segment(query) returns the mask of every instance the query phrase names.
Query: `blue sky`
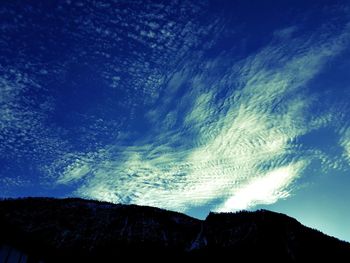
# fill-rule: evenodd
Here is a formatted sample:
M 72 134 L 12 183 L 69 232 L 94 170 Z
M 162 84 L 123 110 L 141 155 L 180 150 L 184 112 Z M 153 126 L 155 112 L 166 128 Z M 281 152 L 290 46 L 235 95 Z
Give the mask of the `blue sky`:
M 116 202 L 155 206 L 178 211 L 202 218 L 210 211 L 226 212 L 247 209 L 267 208 L 294 216 L 303 223 L 350 242 L 348 202 L 350 198 L 349 188 L 350 137 L 349 72 L 350 62 L 350 4 L 346 1 L 192 1 L 111 1 L 90 1 L 4 1 L 0 5 L 0 192 L 2 197 L 35 196 L 76 196 Z

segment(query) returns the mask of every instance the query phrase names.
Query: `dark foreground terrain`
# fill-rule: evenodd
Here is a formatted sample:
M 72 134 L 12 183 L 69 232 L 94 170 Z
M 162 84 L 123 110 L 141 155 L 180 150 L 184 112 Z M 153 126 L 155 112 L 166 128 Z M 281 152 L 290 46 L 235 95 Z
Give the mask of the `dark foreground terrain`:
M 0 263 L 16 262 L 20 263 L 29 262 L 112 262 L 125 261 L 121 258 L 161 261 L 169 261 L 185 259 L 196 259 L 237 262 L 258 260 L 262 262 L 316 262 L 320 260 L 324 262 L 350 262 L 350 244 L 301 225 L 298 221 L 285 215 L 263 210 L 255 212 L 245 212 L 220 214 L 210 213 L 204 221 L 198 220 L 182 214 L 156 208 L 131 205 L 118 205 L 102 202 L 76 199 L 27 198 L 23 199 L 0 201 Z

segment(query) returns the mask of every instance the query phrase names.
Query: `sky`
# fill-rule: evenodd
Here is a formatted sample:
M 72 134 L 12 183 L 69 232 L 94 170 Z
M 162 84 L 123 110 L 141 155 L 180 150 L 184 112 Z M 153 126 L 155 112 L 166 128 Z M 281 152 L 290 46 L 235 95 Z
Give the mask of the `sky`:
M 108 1 L 86 0 L 82 1 L 4 0 L 0 5 L 0 197 L 48 196 L 57 197 L 74 196 L 120 203 L 154 206 L 185 213 L 198 218 L 205 218 L 209 211 L 228 212 L 243 210 L 269 209 L 295 217 L 304 224 L 350 242 L 350 103 L 350 2 L 337 0 L 276 0 L 140 1 Z

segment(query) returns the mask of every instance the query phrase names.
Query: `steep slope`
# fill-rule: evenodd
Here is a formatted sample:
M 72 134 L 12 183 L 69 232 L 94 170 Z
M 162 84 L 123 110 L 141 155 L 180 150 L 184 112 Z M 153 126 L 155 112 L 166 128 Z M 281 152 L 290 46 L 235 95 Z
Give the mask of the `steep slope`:
M 210 214 L 205 221 L 198 220 L 179 213 L 148 207 L 115 204 L 79 199 L 28 198 L 15 200 L 4 200 L 0 202 L 0 262 L 34 262 L 40 260 L 46 262 L 95 262 L 116 261 L 123 255 L 130 259 L 142 257 L 155 260 L 183 258 L 209 258 L 222 259 L 226 257 L 236 260 L 245 259 L 249 260 L 262 259 L 267 259 L 271 261 L 300 262 L 322 259 L 333 260 L 341 256 L 343 260 L 350 260 L 350 245 L 316 231 L 303 226 L 294 219 L 284 215 L 267 211 L 245 212 L 230 214 Z

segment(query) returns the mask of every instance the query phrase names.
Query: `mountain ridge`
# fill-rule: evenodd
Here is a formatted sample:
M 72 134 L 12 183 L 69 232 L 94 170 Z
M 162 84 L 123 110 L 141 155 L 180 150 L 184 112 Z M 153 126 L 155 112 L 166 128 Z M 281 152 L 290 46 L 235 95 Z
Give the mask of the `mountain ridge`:
M 209 213 L 205 220 L 197 219 L 184 214 L 153 207 L 119 204 L 74 198 L 59 199 L 51 198 L 25 198 L 21 199 L 7 199 L 0 201 L 0 230 L 2 234 L 0 238 L 0 263 L 2 254 L 10 255 L 11 248 L 27 260 L 22 262 L 35 262 L 34 258 L 44 262 L 94 262 L 108 260 L 116 260 L 122 255 L 126 255 L 130 258 L 142 256 L 146 258 L 159 259 L 164 256 L 178 258 L 224 258 L 230 256 L 239 259 L 253 260 L 258 259 L 267 259 L 271 261 L 300 262 L 318 259 L 325 259 L 334 260 L 334 254 L 350 260 L 350 244 L 333 237 L 328 236 L 319 231 L 304 226 L 295 219 L 283 214 L 266 210 L 250 211 L 242 211 L 234 213 Z

